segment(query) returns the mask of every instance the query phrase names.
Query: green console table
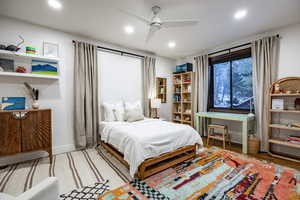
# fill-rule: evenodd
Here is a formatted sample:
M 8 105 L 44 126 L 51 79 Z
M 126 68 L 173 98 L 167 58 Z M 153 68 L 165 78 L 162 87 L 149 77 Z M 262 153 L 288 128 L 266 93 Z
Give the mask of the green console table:
M 248 131 L 252 128 L 253 130 L 253 124 L 255 117 L 254 115 L 242 114 L 225 113 L 219 112 L 199 112 L 195 114 L 196 124 L 196 128 L 197 130 L 201 135 L 200 130 L 203 130 L 202 125 L 203 127 L 203 123 L 201 122 L 205 121 L 200 119 L 204 119 L 206 118 L 210 119 L 219 119 L 226 120 L 237 121 L 242 122 L 242 149 L 243 153 L 247 154 L 248 150 Z M 249 125 L 252 124 L 251 126 Z

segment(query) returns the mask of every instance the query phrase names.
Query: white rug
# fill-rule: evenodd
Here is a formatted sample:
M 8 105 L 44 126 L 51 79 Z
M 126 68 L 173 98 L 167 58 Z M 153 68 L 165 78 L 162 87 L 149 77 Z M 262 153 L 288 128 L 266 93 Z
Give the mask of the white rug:
M 133 181 L 133 179 L 130 175 L 129 169 L 122 163 L 113 155 L 105 149 L 102 147 L 100 146 L 96 148 L 96 149 L 101 157 L 108 163 L 111 167 L 120 177 L 124 182 L 128 183 L 132 181 Z
M 113 189 L 122 185 L 125 183 L 126 179 L 122 178 L 117 174 L 118 172 L 107 159 L 105 155 L 104 159 L 99 151 L 92 149 L 87 149 L 87 150 L 72 152 L 53 156 L 53 162 L 51 166 L 48 158 L 43 158 L 28 162 L 11 165 L 4 169 L 0 170 L 0 191 L 11 195 L 16 196 L 31 188 L 35 185 L 39 183 L 47 177 L 54 176 L 59 179 L 61 194 L 69 192 L 75 189 L 78 189 L 108 180 L 109 189 Z

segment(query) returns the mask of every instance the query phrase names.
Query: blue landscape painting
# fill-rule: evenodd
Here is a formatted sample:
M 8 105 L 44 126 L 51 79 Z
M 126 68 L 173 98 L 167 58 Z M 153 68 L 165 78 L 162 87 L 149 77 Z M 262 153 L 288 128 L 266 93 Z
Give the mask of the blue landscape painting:
M 58 63 L 57 62 L 53 62 L 37 60 L 32 60 L 32 73 L 35 74 L 53 75 L 58 75 L 58 72 L 57 67 Z

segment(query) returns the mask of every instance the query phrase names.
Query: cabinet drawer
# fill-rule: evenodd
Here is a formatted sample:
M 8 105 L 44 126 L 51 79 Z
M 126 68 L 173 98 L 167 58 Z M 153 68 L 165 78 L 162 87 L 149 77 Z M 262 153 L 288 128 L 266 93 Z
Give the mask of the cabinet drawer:
M 8 113 L 0 113 L 0 156 L 8 155 L 18 153 L 22 152 L 21 151 L 21 122 L 18 118 L 17 120 L 14 116 L 14 113 L 10 112 L 6 112 Z

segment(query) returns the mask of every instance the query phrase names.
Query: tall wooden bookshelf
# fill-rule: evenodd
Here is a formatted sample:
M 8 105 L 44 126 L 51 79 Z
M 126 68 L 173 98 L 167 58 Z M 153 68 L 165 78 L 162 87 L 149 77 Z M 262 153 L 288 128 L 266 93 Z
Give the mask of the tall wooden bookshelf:
M 192 103 L 192 92 L 193 76 L 193 72 L 184 72 L 186 73 L 174 74 L 173 77 L 173 112 L 172 116 L 173 118 L 173 122 L 177 123 L 186 124 L 193 126 Z
M 157 77 L 156 80 L 156 92 L 157 98 L 161 99 L 161 103 L 167 103 L 167 78 L 165 78 Z
M 284 121 L 289 121 L 287 114 L 298 115 L 300 120 L 300 109 L 295 108 L 291 109 L 283 108 L 285 109 L 272 109 L 272 99 L 283 99 L 284 103 L 289 106 L 293 107 L 293 103 L 296 98 L 300 98 L 300 77 L 287 77 L 289 78 L 284 78 L 277 81 L 273 83 L 270 90 L 269 113 L 269 122 L 268 126 L 269 130 L 268 147 L 268 153 L 272 156 L 296 162 L 300 162 L 300 157 L 289 156 L 288 153 L 281 151 L 280 153 L 272 151 L 272 145 L 278 145 L 292 148 L 296 149 L 300 149 L 300 144 L 296 144 L 288 141 L 288 136 L 300 136 L 300 128 L 296 126 L 291 125 L 283 124 L 281 119 L 284 119 Z M 281 92 L 275 95 L 274 91 L 275 85 L 279 85 Z M 275 119 L 275 114 L 277 114 L 277 119 Z M 278 132 L 275 135 L 275 129 Z M 299 123 L 299 120 L 296 121 Z

